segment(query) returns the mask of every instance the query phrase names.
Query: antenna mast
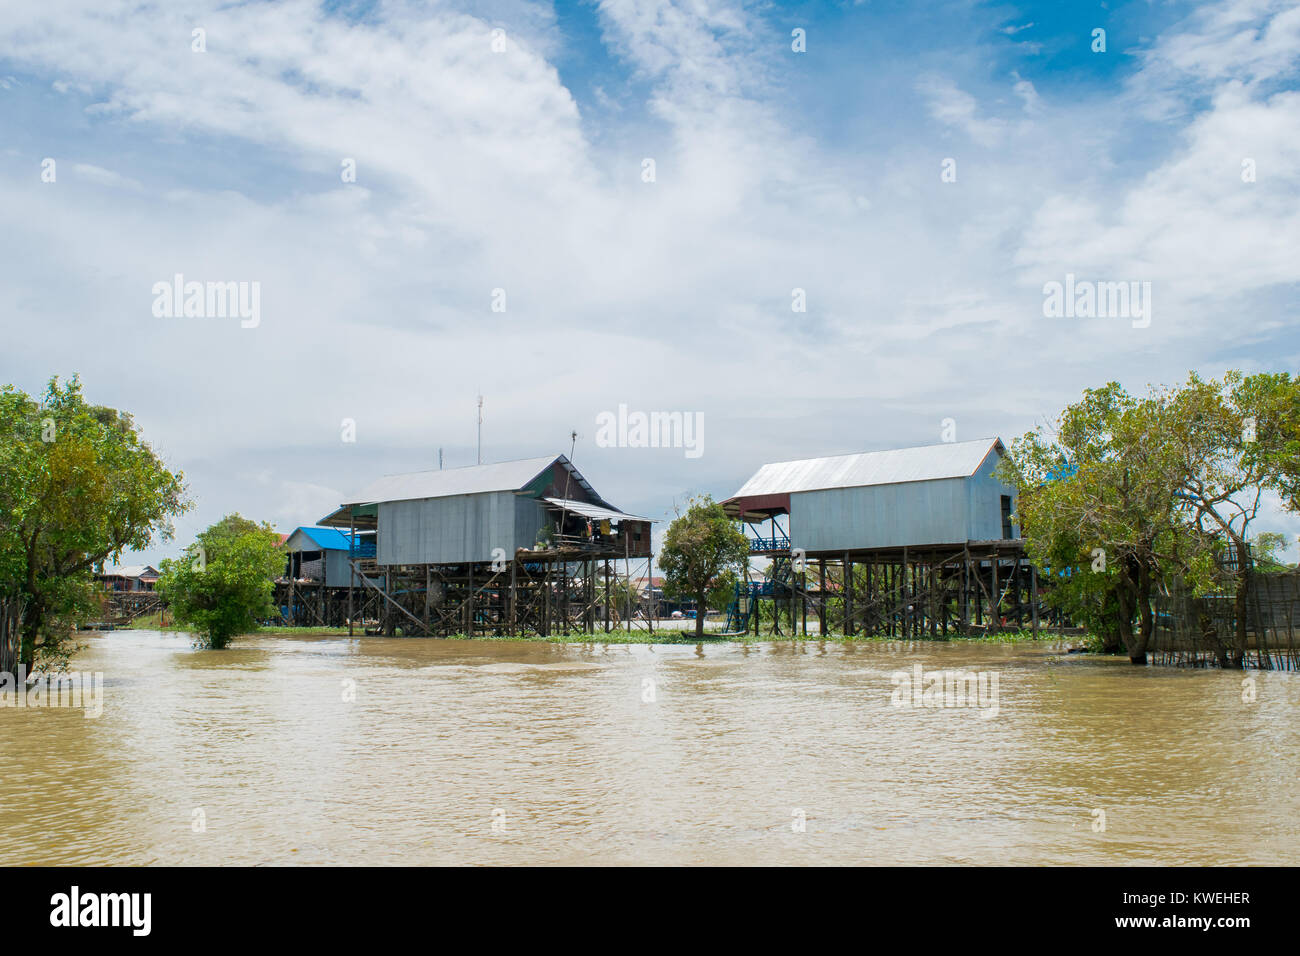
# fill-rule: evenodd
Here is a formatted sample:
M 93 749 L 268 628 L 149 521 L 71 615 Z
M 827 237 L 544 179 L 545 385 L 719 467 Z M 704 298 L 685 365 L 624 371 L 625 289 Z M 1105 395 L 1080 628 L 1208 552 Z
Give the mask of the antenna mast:
M 575 429 L 571 433 L 571 449 L 569 459 L 570 468 L 566 470 L 566 477 L 561 510 L 559 533 L 563 534 L 563 524 L 567 509 L 570 480 L 572 473 L 572 459 L 576 443 L 577 433 Z
M 478 397 L 478 415 L 477 419 L 478 433 L 477 464 L 481 465 L 483 463 L 482 454 L 482 437 L 483 409 L 483 397 L 480 393 Z

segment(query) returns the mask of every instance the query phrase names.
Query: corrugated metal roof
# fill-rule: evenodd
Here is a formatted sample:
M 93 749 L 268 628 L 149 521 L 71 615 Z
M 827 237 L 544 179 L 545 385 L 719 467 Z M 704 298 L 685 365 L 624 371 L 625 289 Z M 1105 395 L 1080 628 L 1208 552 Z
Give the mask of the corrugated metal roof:
M 933 445 L 766 464 L 761 467 L 732 498 L 848 487 L 856 487 L 972 476 L 992 450 L 1001 446 L 1000 439 L 981 439 L 973 441 L 944 443 Z
M 368 485 L 345 503 L 350 505 L 444 497 L 457 495 L 520 490 L 562 456 L 548 456 L 523 460 L 385 476 Z
M 142 566 L 110 566 L 104 568 L 102 575 L 132 579 L 144 576 L 156 577 L 160 573 L 153 566 L 144 565 Z
M 628 520 L 653 522 L 653 519 L 632 515 L 613 509 L 602 507 L 585 502 L 555 498 L 545 498 L 546 502 L 558 508 L 593 519 L 617 521 Z

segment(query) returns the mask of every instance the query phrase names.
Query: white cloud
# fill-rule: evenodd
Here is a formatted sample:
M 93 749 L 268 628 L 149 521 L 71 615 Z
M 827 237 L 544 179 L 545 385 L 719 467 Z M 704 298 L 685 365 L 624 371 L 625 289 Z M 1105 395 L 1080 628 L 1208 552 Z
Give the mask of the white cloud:
M 1016 95 L 1020 97 L 1024 104 L 1025 113 L 1033 115 L 1041 110 L 1041 101 L 1034 84 L 1030 81 L 1021 77 L 1016 71 L 1010 74 L 1015 81 L 1013 88 Z
M 989 147 L 997 143 L 1003 136 L 1005 125 L 999 118 L 981 116 L 978 103 L 974 97 L 958 88 L 952 80 L 943 77 L 929 76 L 921 79 L 916 86 L 926 99 L 929 115 L 942 125 L 959 130 L 979 145 Z
M 101 1 L 17 8 L 0 25 L 0 43 L 14 67 L 52 78 L 67 100 L 94 107 L 92 125 L 131 142 L 98 154 L 74 140 L 75 175 L 42 185 L 35 164 L 58 149 L 0 156 L 0 225 L 19 240 L 0 267 L 0 311 L 16 324 L 0 375 L 34 389 L 48 373 L 81 370 L 95 399 L 128 408 L 190 480 L 202 509 L 186 521 L 197 528 L 230 509 L 283 522 L 316 521 L 329 498 L 386 473 L 472 459 L 475 395 L 487 394 L 486 447 L 489 460 L 561 450 L 577 428 L 580 466 L 619 506 L 657 516 L 687 490 L 725 493 L 761 461 L 934 440 L 941 417 L 956 416 L 963 434 L 1015 433 L 1097 381 L 1175 379 L 1223 354 L 1225 309 L 1295 279 L 1297 94 L 1274 88 L 1288 26 L 1206 17 L 1186 29 L 1255 39 L 1228 45 L 1250 65 L 1250 79 L 1234 84 L 1228 62 L 1170 151 L 1121 183 L 1114 157 L 1133 162 L 1115 101 L 1042 105 L 1035 85 L 1015 74 L 1004 97 L 968 94 L 951 78 L 928 75 L 917 86 L 933 120 L 958 134 L 957 149 L 926 127 L 899 127 L 885 148 L 847 149 L 783 105 L 769 30 L 742 6 L 717 3 L 601 2 L 596 12 L 607 47 L 636 80 L 599 100 L 612 125 L 594 127 L 556 69 L 564 43 L 549 7 L 499 5 L 479 18 L 444 6 L 386 3 L 362 24 L 324 16 L 307 0 L 211 8 Z M 1069 270 L 1158 281 L 1156 320 L 1145 339 L 1129 328 L 1049 325 L 1041 316 L 1041 284 Z M 704 411 L 710 439 L 703 459 L 592 447 L 595 414 L 625 401 L 631 408 Z M 260 281 L 263 321 L 254 331 L 216 320 L 154 320 L 151 287 L 179 272 L 192 279 Z M 1176 89 L 1169 75 L 1210 55 L 1197 35 L 1157 43 L 1127 95 Z M 958 182 L 941 183 L 939 160 L 959 156 Z M 1259 182 L 1240 183 L 1241 157 L 1257 159 Z M 208 53 L 189 51 L 193 24 L 207 29 Z M 505 23 L 508 52 L 491 52 L 490 29 Z M 340 442 L 340 419 L 356 419 L 357 444 Z M 808 313 L 790 311 L 794 287 L 807 290 Z M 342 159 L 356 159 L 358 182 L 340 181 Z M 642 158 L 656 159 L 657 182 L 641 182 Z M 496 287 L 507 290 L 508 312 L 488 308 Z M 1279 315 L 1253 315 L 1255 336 Z
M 79 178 L 104 186 L 134 190 L 142 190 L 143 186 L 138 181 L 122 175 L 118 173 L 92 164 L 82 163 L 75 163 L 72 168 Z

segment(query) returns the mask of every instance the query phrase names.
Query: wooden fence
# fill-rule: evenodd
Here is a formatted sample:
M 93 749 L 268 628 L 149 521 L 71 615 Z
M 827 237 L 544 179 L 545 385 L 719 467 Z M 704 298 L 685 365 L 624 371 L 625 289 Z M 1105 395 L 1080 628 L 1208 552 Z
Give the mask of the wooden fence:
M 1183 666 L 1251 666 L 1261 669 L 1300 670 L 1300 571 L 1277 573 L 1248 572 L 1246 606 L 1246 636 L 1244 644 L 1238 638 L 1234 595 L 1227 593 L 1196 597 L 1180 587 L 1155 599 L 1156 623 L 1149 653 L 1155 663 Z

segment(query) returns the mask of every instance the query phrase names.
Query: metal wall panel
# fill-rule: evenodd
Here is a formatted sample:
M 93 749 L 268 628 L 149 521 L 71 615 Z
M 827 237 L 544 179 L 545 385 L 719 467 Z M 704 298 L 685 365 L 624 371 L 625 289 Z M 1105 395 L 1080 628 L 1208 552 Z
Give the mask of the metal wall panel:
M 514 541 L 515 547 L 533 548 L 536 542 L 538 532 L 546 524 L 548 517 L 542 503 L 539 499 L 517 496 L 515 498 Z M 513 548 L 508 556 L 513 558 Z
M 344 551 L 331 550 L 325 552 L 325 584 L 329 587 L 348 587 L 351 581 L 351 573 L 348 558 L 348 553 Z M 361 586 L 361 582 L 358 577 L 357 586 Z
M 381 502 L 378 508 L 377 560 L 380 565 L 406 564 L 478 562 L 493 560 L 493 548 L 502 548 L 508 557 L 519 544 L 515 531 L 516 497 L 512 492 L 494 492 L 409 501 Z
M 1015 506 L 1014 489 L 999 482 L 992 474 L 1001 456 L 992 455 L 972 477 L 966 480 L 969 498 L 970 531 L 969 540 L 990 540 L 1003 538 L 1001 515 L 1001 495 L 1011 496 L 1013 513 Z M 1018 528 L 1013 524 L 1013 534 L 1018 534 Z
M 1012 493 L 990 476 L 998 458 L 995 454 L 971 477 L 805 492 L 791 495 L 790 533 L 792 546 L 813 552 L 942 544 L 1002 537 L 1000 495 Z

